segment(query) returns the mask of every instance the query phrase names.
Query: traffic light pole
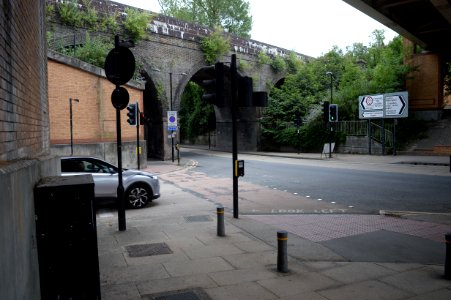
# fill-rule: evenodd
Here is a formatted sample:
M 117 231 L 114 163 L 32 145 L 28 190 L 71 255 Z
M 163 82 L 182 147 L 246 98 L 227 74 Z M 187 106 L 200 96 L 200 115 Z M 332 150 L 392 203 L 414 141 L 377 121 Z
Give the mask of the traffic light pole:
M 236 125 L 237 119 L 236 115 L 237 113 L 237 76 L 236 55 L 233 53 L 231 63 L 231 105 L 232 127 L 232 144 L 233 168 L 232 166 L 233 174 L 233 214 L 234 218 L 239 218 L 238 199 L 238 176 L 236 171 L 235 173 L 236 163 L 234 163 L 238 160 L 237 139 L 237 123 Z
M 137 144 L 136 148 L 137 154 L 137 167 L 139 171 L 140 169 L 140 142 L 139 135 L 140 117 L 139 111 L 138 109 L 137 120 L 136 128 L 137 140 Z
M 118 212 L 118 223 L 119 231 L 125 231 L 126 229 L 125 205 L 124 198 L 123 175 L 122 174 L 122 154 L 121 131 L 121 126 L 120 109 L 116 109 L 117 141 L 117 146 L 118 168 L 118 185 L 117 190 Z

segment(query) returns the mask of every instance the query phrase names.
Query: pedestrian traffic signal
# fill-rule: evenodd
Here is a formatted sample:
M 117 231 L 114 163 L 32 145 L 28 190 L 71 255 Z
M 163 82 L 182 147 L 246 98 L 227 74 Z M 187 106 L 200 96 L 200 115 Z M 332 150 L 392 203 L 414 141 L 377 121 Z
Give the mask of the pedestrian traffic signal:
M 225 107 L 225 101 L 224 78 L 224 64 L 218 61 L 214 66 L 210 67 L 214 70 L 214 79 L 209 79 L 203 80 L 201 84 L 205 91 L 202 97 L 202 100 L 207 103 L 215 105 L 219 107 Z
M 128 112 L 127 115 L 128 118 L 127 121 L 130 125 L 135 126 L 139 123 L 137 122 L 138 112 L 138 104 L 136 103 L 132 104 L 129 104 L 127 107 Z
M 338 120 L 338 105 L 336 104 L 330 104 L 329 107 L 329 121 L 332 122 L 337 122 Z
M 323 119 L 325 123 L 329 122 L 329 105 L 330 105 L 328 101 L 324 101 L 323 104 L 322 112 L 323 116 Z

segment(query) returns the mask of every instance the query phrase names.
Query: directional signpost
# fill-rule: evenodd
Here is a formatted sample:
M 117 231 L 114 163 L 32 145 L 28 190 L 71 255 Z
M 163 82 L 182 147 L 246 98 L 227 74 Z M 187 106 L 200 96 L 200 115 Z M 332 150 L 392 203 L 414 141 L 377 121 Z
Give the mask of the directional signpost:
M 405 91 L 399 92 L 386 94 L 359 96 L 359 119 L 372 119 L 395 118 L 404 118 L 408 116 L 408 93 Z
M 359 119 L 368 119 L 369 154 L 371 154 L 371 132 L 370 119 L 382 119 L 382 128 L 384 132 L 384 120 L 389 118 L 394 119 L 393 134 L 393 154 L 396 155 L 396 123 L 398 118 L 406 118 L 408 115 L 408 92 L 404 91 L 392 93 L 375 95 L 359 96 Z M 381 134 L 382 152 L 383 154 L 385 151 L 385 134 Z

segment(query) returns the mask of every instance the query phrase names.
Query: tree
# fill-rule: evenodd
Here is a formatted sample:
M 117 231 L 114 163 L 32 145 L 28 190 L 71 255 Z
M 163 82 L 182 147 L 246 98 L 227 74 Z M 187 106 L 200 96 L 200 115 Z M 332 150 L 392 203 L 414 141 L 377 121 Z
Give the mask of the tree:
M 249 3 L 245 0 L 158 0 L 162 13 L 179 19 L 213 28 L 217 26 L 224 28 L 227 32 L 232 33 L 244 38 L 249 38 L 252 27 L 252 17 L 250 13 Z
M 180 114 L 180 121 L 181 135 L 183 139 L 188 139 L 194 141 L 196 137 L 207 133 L 215 128 L 215 116 L 213 104 L 205 104 L 201 99 L 202 95 L 204 91 L 202 87 L 192 82 L 189 82 L 182 95 Z
M 375 30 L 372 35 L 372 42 L 367 46 L 357 43 L 347 48 L 346 54 L 337 47 L 333 47 L 329 52 L 318 58 L 298 65 L 293 69 L 295 73 L 286 75 L 283 85 L 278 88 L 273 87 L 270 92 L 269 105 L 265 111 L 262 121 L 262 130 L 265 141 L 272 146 L 276 145 L 293 146 L 301 145 L 303 151 L 319 151 L 328 134 L 322 120 L 321 103 L 330 99 L 331 80 L 326 72 L 332 72 L 333 103 L 338 104 L 340 108 L 340 120 L 353 120 L 358 119 L 358 100 L 359 95 L 380 94 L 404 90 L 407 74 L 412 71 L 412 67 L 405 64 L 405 59 L 409 54 L 409 49 L 402 44 L 402 37 L 398 36 L 385 46 L 383 31 Z M 301 127 L 297 129 L 294 119 L 298 114 L 304 122 Z M 401 134 L 401 125 L 399 130 Z

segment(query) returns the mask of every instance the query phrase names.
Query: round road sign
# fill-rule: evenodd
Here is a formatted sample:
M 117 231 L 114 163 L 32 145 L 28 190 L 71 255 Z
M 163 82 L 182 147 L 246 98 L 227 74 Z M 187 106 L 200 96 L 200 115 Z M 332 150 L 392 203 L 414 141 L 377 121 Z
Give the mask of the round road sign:
M 123 87 L 119 86 L 117 86 L 115 90 L 112 92 L 111 99 L 113 106 L 117 109 L 121 110 L 127 107 L 127 106 L 129 102 L 129 94 L 127 90 Z
M 109 81 L 116 85 L 122 85 L 128 82 L 133 76 L 135 69 L 135 59 L 133 54 L 130 49 L 120 46 L 111 50 L 106 57 L 104 67 L 106 76 Z

